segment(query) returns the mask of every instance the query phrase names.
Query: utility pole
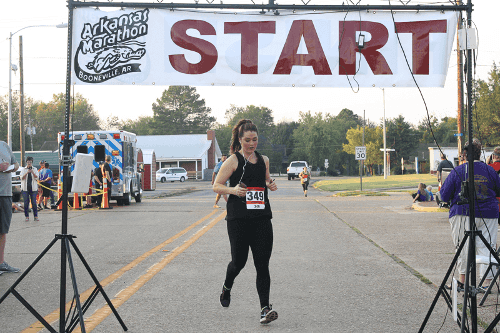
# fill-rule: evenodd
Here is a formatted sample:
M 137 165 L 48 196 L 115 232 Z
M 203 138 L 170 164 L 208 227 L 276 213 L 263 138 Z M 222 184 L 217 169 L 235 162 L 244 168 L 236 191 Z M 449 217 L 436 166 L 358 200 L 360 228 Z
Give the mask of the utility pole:
M 464 129 L 463 118 L 464 106 L 463 81 L 463 60 L 462 53 L 460 49 L 459 40 L 459 35 L 457 30 L 457 76 L 458 98 L 457 123 L 457 132 L 458 134 L 457 138 L 458 146 L 458 156 L 460 157 L 462 153 Z M 459 30 L 463 28 L 462 17 L 462 13 L 460 10 L 459 14 L 459 18 L 457 28 Z M 456 0 L 457 5 L 462 5 L 462 0 Z
M 23 57 L 22 38 L 22 34 L 19 37 L 19 51 L 20 55 L 19 59 L 20 81 L 20 100 L 19 111 L 20 133 L 20 165 L 24 165 L 25 155 L 24 125 L 24 90 L 23 67 Z

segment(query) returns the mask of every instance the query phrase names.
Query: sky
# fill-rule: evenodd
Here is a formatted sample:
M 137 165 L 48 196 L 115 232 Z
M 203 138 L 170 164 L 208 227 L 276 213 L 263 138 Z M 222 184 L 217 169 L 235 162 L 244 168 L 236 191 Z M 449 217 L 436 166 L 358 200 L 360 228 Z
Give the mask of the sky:
M 0 95 L 6 96 L 8 92 L 9 35 L 21 29 L 12 37 L 12 63 L 19 65 L 19 36 L 23 37 L 24 87 L 25 95 L 39 101 L 49 102 L 54 94 L 65 92 L 67 28 L 40 27 L 40 25 L 55 25 L 68 22 L 68 11 L 65 0 L 24 0 L 22 1 L 2 1 L 0 5 L 3 18 L 0 22 L 0 73 Z M 207 87 L 199 86 L 197 91 L 211 109 L 218 122 L 225 123 L 224 113 L 233 104 L 237 106 L 255 105 L 268 107 L 272 110 L 275 122 L 294 120 L 298 121 L 300 117 L 299 113 L 308 111 L 336 115 L 344 108 L 348 108 L 358 115 L 379 124 L 384 115 L 383 91 L 379 88 L 361 88 L 357 93 L 349 88 L 295 88 L 275 87 L 271 88 L 249 87 Z M 75 85 L 75 92 L 87 98 L 102 119 L 115 115 L 122 120 L 154 115 L 151 106 L 169 86 L 101 86 L 97 88 L 93 86 Z M 500 50 L 496 30 L 490 29 L 497 20 L 497 14 L 500 10 L 500 1 L 481 1 L 475 0 L 472 18 L 477 27 L 479 39 L 475 77 L 486 81 L 493 62 L 499 60 L 494 56 L 500 56 Z M 422 88 L 423 95 L 431 115 L 440 119 L 444 117 L 457 117 L 457 55 L 454 47 L 450 60 L 445 88 Z M 427 115 L 424 103 L 417 88 L 385 88 L 385 117 L 389 119 L 403 115 L 406 120 L 416 125 Z M 341 0 L 311 0 L 310 4 L 343 4 Z M 19 71 L 12 73 L 12 90 L 19 90 Z M 371 0 L 362 0 L 359 4 L 387 4 L 387 1 Z M 412 0 L 410 4 L 436 3 L 436 0 Z M 300 0 L 282 0 L 280 4 L 301 4 Z M 251 3 L 250 0 L 227 0 L 223 3 Z M 399 1 L 393 0 L 392 5 Z M 38 26 L 24 29 L 29 26 Z

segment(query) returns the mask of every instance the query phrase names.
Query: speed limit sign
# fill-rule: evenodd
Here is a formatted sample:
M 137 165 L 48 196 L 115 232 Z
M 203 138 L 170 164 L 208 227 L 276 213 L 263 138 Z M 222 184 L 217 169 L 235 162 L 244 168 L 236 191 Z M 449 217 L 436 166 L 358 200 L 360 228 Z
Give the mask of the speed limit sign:
M 356 147 L 355 148 L 355 160 L 366 160 L 366 146 L 358 146 Z

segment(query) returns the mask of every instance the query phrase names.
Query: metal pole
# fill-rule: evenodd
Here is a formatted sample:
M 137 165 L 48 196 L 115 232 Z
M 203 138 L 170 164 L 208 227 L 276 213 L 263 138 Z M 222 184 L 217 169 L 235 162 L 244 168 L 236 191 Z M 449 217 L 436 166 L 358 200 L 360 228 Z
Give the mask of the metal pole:
M 470 311 L 471 323 L 470 332 L 477 333 L 477 297 L 475 292 L 476 284 L 476 271 L 475 254 L 476 244 L 474 230 L 475 232 L 475 201 L 474 194 L 475 190 L 474 177 L 474 152 L 473 143 L 472 108 L 472 51 L 467 44 L 466 50 L 467 54 L 467 105 L 468 127 L 468 138 L 469 144 L 467 153 L 468 175 L 468 179 L 469 225 L 469 229 L 472 233 L 469 239 L 469 244 L 466 275 L 465 279 L 464 305 L 467 305 L 467 300 L 470 296 Z M 467 23 L 465 28 L 470 28 L 471 24 L 472 2 L 468 0 L 467 19 Z M 467 306 L 463 306 L 461 332 L 465 332 L 465 327 L 467 311 Z
M 10 31 L 9 42 L 9 76 L 8 103 L 8 113 L 7 134 L 7 142 L 10 148 L 12 149 L 12 94 L 11 81 L 12 61 L 11 63 L 12 55 L 12 36 L 14 35 Z
M 383 150 L 384 156 L 384 179 L 387 179 L 387 153 L 386 148 L 387 150 L 386 143 L 386 131 L 385 112 L 385 92 L 384 88 L 382 88 L 383 94 L 383 138 L 384 152 Z
M 361 160 L 360 179 L 360 186 L 362 192 L 362 177 L 364 170 L 364 160 Z M 363 124 L 362 141 L 362 146 L 364 146 L 365 132 L 365 109 L 364 111 L 363 120 Z
M 63 152 L 62 156 L 63 170 L 62 217 L 62 235 L 67 235 L 68 205 L 69 179 L 70 175 L 69 170 L 70 148 L 69 141 L 69 122 L 71 95 L 71 64 L 72 46 L 73 4 L 73 0 L 68 0 L 68 21 L 67 25 L 68 29 L 67 48 L 67 61 L 65 114 L 65 137 L 63 143 Z M 59 325 L 60 333 L 66 332 L 65 331 L 66 318 L 65 320 L 66 287 L 67 251 L 65 242 L 61 240 L 61 256 L 60 260 L 61 264 L 60 279 L 60 312 Z M 84 322 L 80 322 L 81 327 L 84 327 Z
M 458 156 L 461 156 L 462 152 L 463 142 L 463 134 L 464 130 L 463 119 L 464 101 L 463 94 L 463 68 L 462 53 L 460 49 L 458 33 L 457 34 L 457 73 L 458 101 L 457 124 L 458 135 L 457 139 L 458 147 Z M 458 30 L 463 28 L 462 19 L 462 12 L 459 12 L 459 19 L 457 27 Z M 462 5 L 462 0 L 456 0 L 457 5 Z
M 23 54 L 22 37 L 20 34 L 19 39 L 19 51 L 20 55 L 19 60 L 20 82 L 20 99 L 19 112 L 20 134 L 20 165 L 24 165 L 25 156 L 25 152 L 24 127 L 24 89 L 23 66 Z

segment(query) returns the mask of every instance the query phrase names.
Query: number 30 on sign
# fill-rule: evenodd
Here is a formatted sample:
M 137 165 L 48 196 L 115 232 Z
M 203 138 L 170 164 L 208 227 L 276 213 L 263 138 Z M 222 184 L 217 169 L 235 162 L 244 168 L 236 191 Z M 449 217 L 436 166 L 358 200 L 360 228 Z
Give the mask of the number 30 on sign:
M 359 147 L 355 147 L 355 160 L 366 160 L 366 146 L 357 146 Z

